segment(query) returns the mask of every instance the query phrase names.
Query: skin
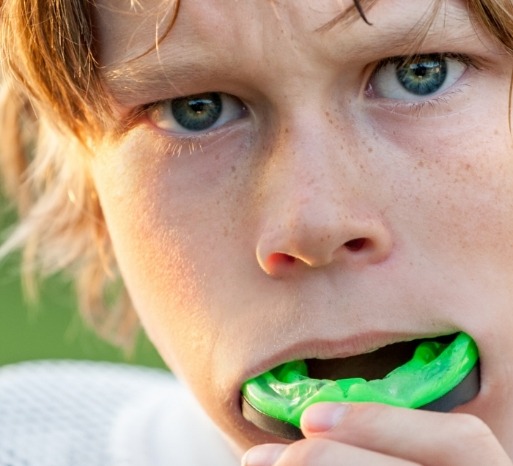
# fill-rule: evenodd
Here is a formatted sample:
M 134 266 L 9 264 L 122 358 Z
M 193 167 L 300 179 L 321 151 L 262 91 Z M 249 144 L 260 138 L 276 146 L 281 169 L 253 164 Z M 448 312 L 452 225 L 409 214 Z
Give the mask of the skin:
M 468 56 L 473 63 L 443 92 L 420 103 L 378 95 L 373 71 L 383 58 L 411 53 L 414 37 L 406 37 L 432 12 L 423 0 L 380 0 L 367 14 L 372 27 L 359 20 L 318 30 L 352 3 L 348 0 L 288 0 L 281 2 L 218 0 L 183 0 L 176 24 L 154 52 L 155 24 L 167 18 L 161 2 L 145 0 L 135 9 L 120 10 L 119 2 L 98 1 L 99 57 L 119 120 L 126 128 L 119 137 L 107 137 L 96 146 L 91 171 L 122 274 L 146 331 L 169 366 L 187 384 L 239 455 L 256 444 L 243 461 L 252 465 L 364 464 L 383 465 L 509 465 L 513 453 L 512 342 L 513 264 L 513 147 L 508 121 L 508 94 L 513 63 L 497 44 L 470 23 L 462 2 L 447 0 L 419 49 L 419 53 L 449 52 Z M 447 415 L 365 404 L 351 407 L 340 423 L 326 431 L 326 421 L 337 414 L 337 405 L 317 405 L 306 412 L 303 427 L 307 439 L 288 446 L 244 421 L 239 410 L 239 388 L 246 379 L 292 359 L 331 358 L 361 354 L 394 342 L 452 333 L 463 330 L 475 338 L 481 353 L 482 388 L 475 400 Z M 246 106 L 218 128 L 192 136 L 168 127 L 169 118 L 140 110 L 146 104 L 204 92 L 221 92 L 238 97 Z

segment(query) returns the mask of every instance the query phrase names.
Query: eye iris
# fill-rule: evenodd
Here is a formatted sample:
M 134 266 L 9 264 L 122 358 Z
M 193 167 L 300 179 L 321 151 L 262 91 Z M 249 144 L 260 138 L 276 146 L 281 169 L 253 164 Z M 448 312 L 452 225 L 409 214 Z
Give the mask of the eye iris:
M 173 116 L 180 125 L 184 128 L 191 131 L 200 131 L 208 129 L 218 121 L 221 115 L 223 108 L 222 100 L 219 93 L 206 93 L 197 95 L 174 99 L 171 104 L 171 109 Z
M 423 96 L 434 93 L 441 88 L 447 77 L 447 64 L 445 60 L 439 57 L 426 57 L 414 62 L 410 62 L 399 64 L 396 70 L 396 75 L 399 82 L 407 91 L 413 94 Z

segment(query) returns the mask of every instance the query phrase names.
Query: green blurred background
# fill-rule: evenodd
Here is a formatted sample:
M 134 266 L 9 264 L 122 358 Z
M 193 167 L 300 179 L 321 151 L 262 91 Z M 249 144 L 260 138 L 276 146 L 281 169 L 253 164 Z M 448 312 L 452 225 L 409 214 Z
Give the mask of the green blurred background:
M 142 334 L 133 356 L 127 356 L 120 350 L 97 338 L 94 333 L 83 325 L 77 312 L 74 297 L 68 284 L 58 277 L 54 277 L 41 284 L 40 296 L 36 303 L 29 304 L 23 296 L 19 273 L 19 255 L 14 254 L 5 261 L 0 262 L 0 365 L 33 359 L 79 359 L 102 360 L 137 364 L 155 367 L 164 367 L 163 362 L 146 338 Z M 13 214 L 6 212 L 6 202 L 0 198 L 0 234 L 16 220 Z

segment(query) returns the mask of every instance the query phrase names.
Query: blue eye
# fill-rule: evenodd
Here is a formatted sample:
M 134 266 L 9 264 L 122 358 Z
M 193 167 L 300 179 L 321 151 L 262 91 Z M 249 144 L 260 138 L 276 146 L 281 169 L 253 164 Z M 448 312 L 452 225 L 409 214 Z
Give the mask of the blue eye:
M 416 95 L 423 96 L 429 95 L 437 92 L 443 85 L 447 77 L 447 65 L 446 61 L 435 56 L 436 57 L 426 57 L 416 62 L 397 65 L 396 74 L 398 82 L 409 92 Z
M 430 54 L 410 58 L 400 57 L 388 59 L 378 67 L 371 78 L 369 85 L 373 96 L 395 100 L 416 101 L 425 99 L 432 95 L 440 94 L 457 82 L 465 72 L 468 66 L 463 57 L 451 56 L 445 56 L 441 54 Z
M 179 98 L 171 101 L 171 112 L 177 123 L 185 129 L 192 131 L 200 131 L 209 129 L 218 121 L 222 113 L 223 107 L 222 99 L 218 93 L 207 93 L 194 96 Z
M 171 132 L 184 134 L 205 132 L 219 127 L 233 120 L 242 118 L 247 115 L 247 110 L 245 106 L 238 98 L 224 93 L 214 92 L 198 94 L 163 101 L 156 104 L 150 109 L 149 116 L 150 120 L 158 127 Z

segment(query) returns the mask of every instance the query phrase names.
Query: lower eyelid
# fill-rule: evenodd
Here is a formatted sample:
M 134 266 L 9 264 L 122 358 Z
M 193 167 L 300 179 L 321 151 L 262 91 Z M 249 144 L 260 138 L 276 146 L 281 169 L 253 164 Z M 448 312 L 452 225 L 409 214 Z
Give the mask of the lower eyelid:
M 463 95 L 464 87 L 470 87 L 470 84 L 463 84 L 443 94 L 433 97 L 428 100 L 408 102 L 396 100 L 377 99 L 373 108 L 385 112 L 388 119 L 392 115 L 402 118 L 406 118 L 409 125 L 418 118 L 422 118 L 423 121 L 430 118 L 447 117 L 452 114 L 456 113 L 460 114 L 463 109 L 464 101 L 458 99 Z
M 479 68 L 470 57 L 464 55 L 452 54 L 429 54 L 427 55 L 419 55 L 417 61 L 420 65 L 424 59 L 426 64 L 431 60 L 437 60 L 444 64 L 446 76 L 441 84 L 442 91 L 438 90 L 423 95 L 410 92 L 400 83 L 397 70 L 402 63 L 408 62 L 406 57 L 389 58 L 379 63 L 368 79 L 364 93 L 365 97 L 373 99 L 377 99 L 402 100 L 410 102 L 419 101 L 427 101 L 444 93 L 460 80 L 467 72 L 471 68 Z M 380 78 L 386 82 L 381 85 L 377 81 Z
M 219 92 L 205 92 L 207 93 L 198 94 L 160 101 L 149 105 L 144 112 L 147 116 L 148 120 L 158 128 L 164 131 L 173 132 L 179 135 L 190 135 L 199 137 L 231 122 L 245 117 L 248 113 L 247 106 L 238 98 L 232 95 Z M 190 99 L 191 103 L 198 98 L 198 102 L 204 99 L 209 100 L 208 95 L 216 98 L 221 106 L 220 113 L 211 124 L 207 121 L 204 129 L 200 129 L 196 128 L 192 129 L 184 126 L 184 122 L 179 122 L 172 108 L 173 102 Z M 195 111 L 193 108 L 192 115 L 188 115 L 189 120 L 194 118 Z M 198 118 L 201 118 L 202 109 L 197 112 Z

